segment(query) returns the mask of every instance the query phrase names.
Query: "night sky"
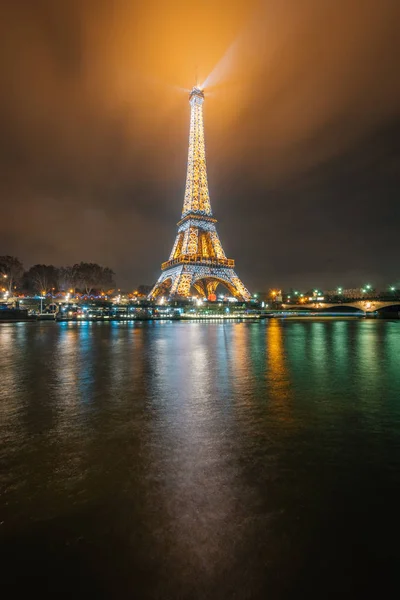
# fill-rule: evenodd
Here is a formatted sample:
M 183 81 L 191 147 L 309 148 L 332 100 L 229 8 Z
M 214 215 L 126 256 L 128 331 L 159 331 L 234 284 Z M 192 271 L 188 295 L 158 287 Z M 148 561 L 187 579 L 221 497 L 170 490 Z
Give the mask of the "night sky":
M 81 260 L 98 262 L 116 270 L 118 284 L 128 289 L 154 282 L 171 249 L 182 208 L 186 169 L 189 122 L 188 89 L 194 85 L 197 70 L 199 82 L 206 82 L 204 111 L 209 183 L 212 206 L 226 255 L 235 259 L 239 276 L 251 291 L 262 291 L 274 286 L 317 287 L 400 284 L 400 216 L 399 195 L 400 173 L 400 4 L 399 0 L 216 0 L 188 1 L 67 0 L 3 0 L 1 8 L 0 99 L 0 254 L 16 254 L 28 268 L 33 263 L 70 264 Z

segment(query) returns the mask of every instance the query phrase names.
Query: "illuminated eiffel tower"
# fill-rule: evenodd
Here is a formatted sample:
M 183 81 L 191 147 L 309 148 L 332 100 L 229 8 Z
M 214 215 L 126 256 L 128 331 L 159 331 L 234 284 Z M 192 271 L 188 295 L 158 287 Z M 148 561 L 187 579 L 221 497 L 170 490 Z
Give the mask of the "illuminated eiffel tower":
M 250 294 L 234 271 L 234 260 L 226 257 L 216 229 L 216 220 L 212 215 L 207 179 L 203 119 L 204 92 L 194 86 L 189 96 L 191 111 L 188 162 L 186 184 L 183 208 L 181 219 L 178 223 L 178 232 L 169 259 L 161 265 L 162 273 L 149 295 L 150 300 L 162 295 L 173 297 L 187 297 L 191 295 L 191 287 L 195 288 L 201 296 L 214 299 L 217 286 L 222 283 L 235 298 L 246 301 L 250 299 Z

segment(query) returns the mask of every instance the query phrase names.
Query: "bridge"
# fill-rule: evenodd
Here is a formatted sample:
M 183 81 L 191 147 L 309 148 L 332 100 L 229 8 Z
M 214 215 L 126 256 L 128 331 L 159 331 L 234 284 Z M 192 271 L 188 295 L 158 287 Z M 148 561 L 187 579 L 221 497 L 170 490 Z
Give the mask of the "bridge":
M 324 310 L 332 310 L 340 308 L 352 308 L 365 313 L 372 313 L 387 308 L 391 308 L 398 307 L 400 313 L 400 300 L 393 299 L 388 301 L 376 299 L 363 299 L 359 300 L 352 300 L 340 302 L 313 301 L 300 304 L 293 304 L 285 303 L 281 306 L 286 310 L 290 309 L 295 310 L 300 310 L 302 309 L 323 311 Z

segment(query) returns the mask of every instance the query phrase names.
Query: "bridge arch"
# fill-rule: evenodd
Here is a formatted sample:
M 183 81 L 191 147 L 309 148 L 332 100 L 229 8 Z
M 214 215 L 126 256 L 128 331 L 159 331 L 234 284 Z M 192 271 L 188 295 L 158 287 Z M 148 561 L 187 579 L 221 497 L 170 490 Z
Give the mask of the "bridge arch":
M 359 306 L 355 304 L 349 304 L 333 304 L 325 305 L 319 308 L 321 313 L 326 312 L 339 312 L 337 313 L 344 312 L 342 313 L 350 312 L 354 312 L 354 314 L 360 313 L 364 313 L 366 311 Z
M 396 312 L 400 314 L 400 302 L 393 302 L 393 304 L 388 303 L 376 309 L 378 313 L 379 312 L 391 312 L 396 313 Z

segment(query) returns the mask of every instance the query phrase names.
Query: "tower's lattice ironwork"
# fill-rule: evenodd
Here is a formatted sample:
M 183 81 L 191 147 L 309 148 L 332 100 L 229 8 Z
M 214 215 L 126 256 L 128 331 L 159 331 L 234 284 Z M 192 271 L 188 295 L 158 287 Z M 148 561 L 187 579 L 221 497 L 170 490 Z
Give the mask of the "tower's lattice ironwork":
M 149 298 L 154 299 L 161 295 L 188 297 L 193 286 L 201 296 L 211 297 L 220 283 L 227 287 L 231 294 L 240 300 L 250 300 L 250 294 L 234 271 L 234 260 L 226 257 L 216 229 L 216 220 L 212 214 L 208 187 L 205 152 L 203 113 L 204 92 L 196 87 L 191 90 L 189 98 L 191 109 L 188 161 L 185 194 L 181 219 L 178 224 L 178 232 L 169 259 L 161 265 L 162 272 L 157 282 L 150 293 Z

